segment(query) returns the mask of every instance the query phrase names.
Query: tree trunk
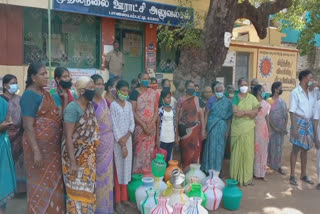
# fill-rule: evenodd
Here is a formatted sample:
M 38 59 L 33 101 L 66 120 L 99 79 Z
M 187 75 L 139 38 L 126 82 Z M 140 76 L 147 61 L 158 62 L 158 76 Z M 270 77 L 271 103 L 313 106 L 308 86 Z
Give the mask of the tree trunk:
M 208 81 L 214 80 L 217 73 L 221 72 L 223 63 L 224 63 L 228 50 L 224 43 L 225 32 L 230 32 L 231 34 L 237 17 L 235 12 L 237 9 L 237 0 L 223 0 L 225 1 L 217 0 L 211 0 L 208 14 L 205 25 L 205 29 L 204 33 L 206 52 L 206 58 L 208 65 L 208 72 L 202 76 Z

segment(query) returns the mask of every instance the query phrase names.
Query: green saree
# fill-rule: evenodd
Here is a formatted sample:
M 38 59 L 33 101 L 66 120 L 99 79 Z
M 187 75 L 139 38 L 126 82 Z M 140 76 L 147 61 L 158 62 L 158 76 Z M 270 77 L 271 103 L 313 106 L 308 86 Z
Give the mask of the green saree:
M 230 171 L 231 178 L 238 181 L 240 185 L 246 185 L 250 183 L 253 177 L 254 153 L 254 133 L 255 123 L 254 119 L 247 117 L 239 117 L 233 116 L 233 119 L 231 129 L 231 164 Z M 256 98 L 252 95 L 248 93 L 245 97 L 241 98 L 237 95 L 234 97 L 232 102 L 233 106 L 237 106 L 239 110 L 252 110 L 260 106 L 260 104 Z

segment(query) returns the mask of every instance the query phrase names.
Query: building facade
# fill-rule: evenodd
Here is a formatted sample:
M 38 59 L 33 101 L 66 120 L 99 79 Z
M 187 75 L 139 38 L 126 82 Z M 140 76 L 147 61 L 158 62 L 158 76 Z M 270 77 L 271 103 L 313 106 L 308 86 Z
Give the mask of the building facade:
M 24 81 L 26 76 L 28 64 L 35 61 L 40 61 L 49 66 L 49 57 L 51 61 L 51 70 L 50 74 L 51 80 L 54 67 L 61 66 L 67 67 L 72 73 L 74 79 L 82 75 L 90 75 L 96 73 L 103 73 L 101 57 L 112 49 L 112 45 L 115 40 L 120 41 L 120 49 L 124 55 L 125 61 L 123 77 L 129 81 L 137 76 L 139 72 L 146 71 L 155 76 L 157 65 L 157 26 L 168 24 L 172 26 L 181 26 L 186 22 L 193 21 L 193 9 L 180 6 L 178 0 L 164 1 L 117 0 L 113 1 L 109 0 L 33 0 L 24 1 L 0 0 L 0 28 L 5 30 L 0 30 L 0 78 L 6 74 L 11 73 L 17 76 L 20 88 L 25 88 Z M 49 54 L 48 11 L 50 7 L 51 27 L 51 54 Z

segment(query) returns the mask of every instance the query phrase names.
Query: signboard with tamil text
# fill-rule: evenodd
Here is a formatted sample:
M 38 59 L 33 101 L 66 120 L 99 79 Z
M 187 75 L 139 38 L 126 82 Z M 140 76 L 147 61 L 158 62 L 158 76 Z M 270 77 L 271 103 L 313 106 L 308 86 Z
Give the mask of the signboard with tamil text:
M 257 77 L 260 83 L 263 85 L 266 92 L 271 93 L 271 89 L 272 83 L 278 81 L 282 82 L 283 97 L 288 103 L 290 92 L 296 87 L 297 61 L 298 55 L 298 51 L 294 50 L 280 49 L 268 49 L 260 48 L 258 51 L 258 68 Z
M 53 9 L 61 11 L 81 13 L 85 14 L 92 15 L 116 18 L 157 24 L 169 24 L 173 26 L 181 26 L 188 22 L 193 22 L 193 9 L 189 8 L 172 5 L 164 4 L 154 2 L 139 0 L 53 0 Z

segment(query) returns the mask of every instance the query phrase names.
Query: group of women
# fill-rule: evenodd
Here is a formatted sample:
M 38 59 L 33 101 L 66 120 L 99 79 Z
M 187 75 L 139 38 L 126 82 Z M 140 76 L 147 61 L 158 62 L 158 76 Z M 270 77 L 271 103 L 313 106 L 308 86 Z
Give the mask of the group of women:
M 264 88 L 260 85 L 254 86 L 250 94 L 248 91 L 248 82 L 244 79 L 238 80 L 239 93 L 233 97 L 232 101 L 233 111 L 233 116 L 231 128 L 231 162 L 230 177 L 238 181 L 240 185 L 253 185 L 252 177 L 265 180 L 266 170 L 268 166 L 282 174 L 284 173 L 281 168 L 282 149 L 284 137 L 287 133 L 286 131 L 288 119 L 288 110 L 284 100 L 280 98 L 282 91 L 282 86 L 281 82 L 274 82 L 271 89 L 272 93 L 271 97 L 265 100 L 265 93 Z
M 275 82 L 272 86 L 272 96 L 265 101 L 265 92 L 262 85 L 258 85 L 252 88 L 252 92 L 249 92 L 248 81 L 242 78 L 238 82 L 239 92 L 236 94 L 228 93 L 229 100 L 223 95 L 224 89 L 223 85 L 218 83 L 214 86 L 215 98 L 213 102 L 210 106 L 207 122 L 207 133 L 208 135 L 203 154 L 202 165 L 204 171 L 211 169 L 221 171 L 225 150 L 226 143 L 230 133 L 231 145 L 231 156 L 230 177 L 238 181 L 240 185 L 249 185 L 253 184 L 253 177 L 265 180 L 267 166 L 283 174 L 281 166 L 282 149 L 284 137 L 287 133 L 286 129 L 288 118 L 288 111 L 284 100 L 280 98 L 282 91 L 282 86 L 281 82 Z
M 4 92 L 0 100 L 1 109 L 0 120 L 0 187 L 0 212 L 4 211 L 6 202 L 18 191 L 27 191 L 28 213 L 113 213 L 114 205 L 117 213 L 125 213 L 125 206 L 132 206 L 128 201 L 127 184 L 131 181 L 131 173 L 141 173 L 146 169 L 150 169 L 155 148 L 165 150 L 167 155 L 167 163 L 172 157 L 174 145 L 180 145 L 182 168 L 186 168 L 192 163 L 201 163 L 204 171 L 211 169 L 221 171 L 227 141 L 231 139 L 231 177 L 238 180 L 240 184 L 249 184 L 252 180 L 254 170 L 255 177 L 264 178 L 267 159 L 271 167 L 281 172 L 281 154 L 287 116 L 286 104 L 281 98 L 281 83 L 274 83 L 272 87 L 272 97 L 267 102 L 263 100 L 263 88 L 256 86 L 251 95 L 248 91 L 248 82 L 242 78 L 238 81 L 240 92 L 235 96 L 231 90 L 225 97 L 223 84 L 215 83 L 213 89 L 214 95 L 210 98 L 211 93 L 207 92 L 207 99 L 203 100 L 198 98 L 195 93 L 195 84 L 192 80 L 185 83 L 185 95 L 178 99 L 177 106 L 171 94 L 169 80 L 163 80 L 161 95 L 157 91 L 156 81 L 150 86 L 150 78 L 148 73 L 141 73 L 138 77 L 139 86 L 130 89 L 127 82 L 117 77 L 110 79 L 105 83 L 100 75 L 96 74 L 90 77 L 80 77 L 74 85 L 75 91 L 71 90 L 72 79 L 68 69 L 61 67 L 56 68 L 54 77 L 57 85 L 56 89 L 50 93 L 45 90 L 48 84 L 48 72 L 42 63 L 31 63 L 28 69 L 26 88 L 22 96 L 16 95 L 18 89 L 16 76 L 7 75 L 3 78 Z

